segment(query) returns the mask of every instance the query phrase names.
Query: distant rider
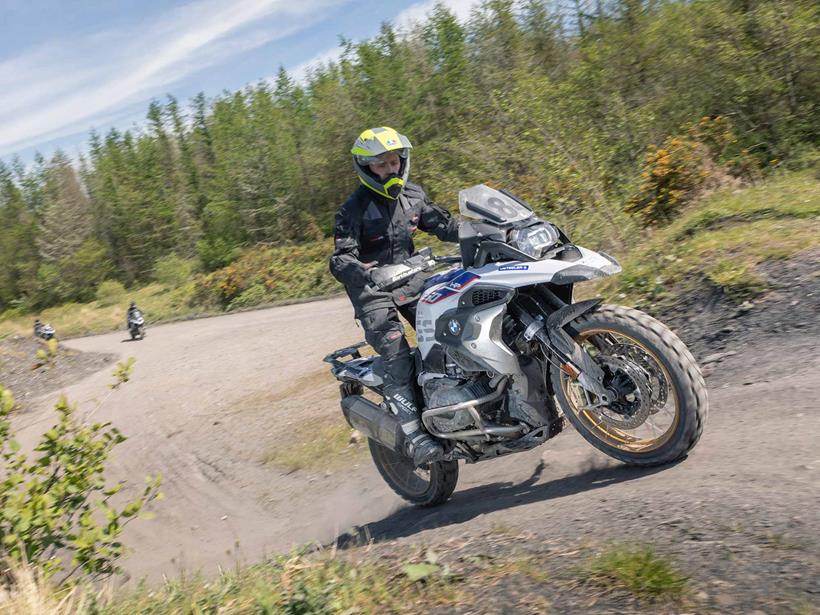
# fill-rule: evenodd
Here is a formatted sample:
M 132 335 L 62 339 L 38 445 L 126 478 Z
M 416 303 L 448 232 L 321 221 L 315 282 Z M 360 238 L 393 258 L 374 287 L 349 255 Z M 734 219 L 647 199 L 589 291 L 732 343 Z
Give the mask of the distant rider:
M 399 311 L 415 329 L 416 304 L 422 289 L 424 274 L 419 274 L 403 285 L 390 291 L 376 291 L 380 266 L 401 263 L 415 252 L 413 236 L 417 229 L 433 234 L 443 241 L 458 242 L 458 222 L 444 209 L 434 204 L 420 186 L 408 182 L 411 144 L 407 137 L 388 127 L 379 127 L 363 131 L 352 147 L 354 168 L 361 184 L 340 208 L 335 219 L 335 249 L 330 261 L 330 271 L 343 284 L 364 330 L 366 341 L 383 357 L 385 400 L 402 424 L 406 442 L 405 451 L 418 466 L 441 459 L 443 452 L 442 446 L 421 429 L 413 381 L 414 367 L 410 347 L 405 337 Z
M 130 323 L 135 312 L 138 312 L 139 310 L 134 301 L 131 301 L 127 312 L 126 323 L 127 328 L 130 328 Z
M 35 319 L 33 328 L 35 337 L 40 337 L 43 325 L 42 324 L 40 320 L 41 319 Z

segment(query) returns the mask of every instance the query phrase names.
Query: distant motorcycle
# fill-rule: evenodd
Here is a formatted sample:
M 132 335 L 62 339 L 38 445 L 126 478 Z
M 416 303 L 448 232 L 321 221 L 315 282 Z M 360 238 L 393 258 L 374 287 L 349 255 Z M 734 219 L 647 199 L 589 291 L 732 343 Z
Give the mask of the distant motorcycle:
M 141 341 L 145 336 L 145 325 L 144 318 L 140 310 L 135 310 L 129 315 L 128 324 L 129 331 L 132 340 L 139 338 Z
M 43 324 L 38 321 L 34 326 L 34 335 L 45 340 L 49 340 L 55 337 L 55 331 L 53 327 L 49 324 Z

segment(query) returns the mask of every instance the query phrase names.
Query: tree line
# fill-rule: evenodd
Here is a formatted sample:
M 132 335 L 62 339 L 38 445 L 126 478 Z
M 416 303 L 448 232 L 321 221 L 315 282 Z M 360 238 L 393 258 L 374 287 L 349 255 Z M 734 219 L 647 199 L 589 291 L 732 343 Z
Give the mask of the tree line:
M 85 153 L 76 163 L 60 151 L 48 159 L 38 156 L 31 165 L 0 163 L 0 309 L 32 310 L 67 301 L 89 300 L 103 280 L 116 280 L 128 286 L 151 281 L 158 261 L 171 255 L 195 262 L 205 273 L 228 265 L 247 247 L 314 244 L 331 234 L 334 211 L 356 184 L 348 149 L 363 128 L 387 124 L 408 135 L 414 144 L 411 175 L 442 205 L 453 207 L 459 189 L 480 182 L 493 182 L 523 195 L 543 211 L 567 220 L 596 215 L 602 235 L 617 236 L 621 217 L 639 186 L 648 147 L 684 132 L 704 117 L 724 117 L 733 134 L 730 156 L 761 169 L 817 148 L 820 92 L 820 5 L 810 0 L 486 0 L 461 24 L 445 6 L 437 5 L 425 21 L 402 33 L 386 22 L 376 37 L 362 41 L 343 40 L 341 58 L 312 70 L 300 83 L 281 68 L 276 78 L 210 98 L 201 93 L 184 106 L 172 97 L 151 103 L 142 128 L 90 135 Z

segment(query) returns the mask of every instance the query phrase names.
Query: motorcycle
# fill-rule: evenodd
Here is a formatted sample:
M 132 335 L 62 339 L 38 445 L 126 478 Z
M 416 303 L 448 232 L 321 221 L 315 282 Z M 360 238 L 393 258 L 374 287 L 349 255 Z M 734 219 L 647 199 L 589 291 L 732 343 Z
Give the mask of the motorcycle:
M 418 391 L 425 404 L 420 413 L 424 429 L 443 444 L 443 459 L 418 468 L 403 453 L 403 432 L 397 418 L 382 405 L 364 397 L 365 388 L 380 396 L 384 373 L 379 356 L 361 356 L 363 342 L 333 352 L 324 358 L 340 385 L 342 411 L 349 424 L 367 437 L 371 458 L 385 481 L 400 496 L 418 506 L 433 506 L 447 501 L 458 481 L 458 460 L 473 463 L 529 450 L 560 434 L 567 419 L 586 441 L 604 453 L 626 464 L 649 467 L 683 459 L 699 440 L 708 411 L 705 382 L 693 356 L 680 339 L 662 323 L 637 309 L 603 303 L 601 299 L 573 301 L 574 284 L 615 275 L 622 269 L 614 257 L 573 244 L 558 226 L 538 218 L 527 203 L 510 193 L 481 184 L 460 192 L 459 256 L 436 257 L 426 248 L 401 264 L 381 267 L 379 290 L 388 290 L 444 264 L 459 265 L 426 280 L 417 306 L 415 359 Z
M 145 323 L 144 318 L 140 310 L 135 310 L 129 315 L 128 322 L 128 328 L 132 340 L 139 338 L 141 341 L 145 336 Z
M 56 333 L 54 328 L 49 324 L 41 324 L 39 323 L 34 325 L 34 333 L 35 337 L 38 337 L 47 341 L 55 337 Z

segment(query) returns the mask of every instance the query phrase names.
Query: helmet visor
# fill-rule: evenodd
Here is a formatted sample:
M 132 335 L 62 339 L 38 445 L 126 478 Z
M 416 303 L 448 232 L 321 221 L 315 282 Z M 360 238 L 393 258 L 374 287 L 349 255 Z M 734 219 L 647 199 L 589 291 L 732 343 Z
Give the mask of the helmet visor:
M 355 157 L 357 162 L 362 165 L 368 165 L 373 163 L 382 162 L 389 158 L 391 154 L 396 154 L 401 158 L 406 159 L 409 153 L 409 148 L 401 148 L 392 150 L 372 156 L 366 156 L 356 155 Z

